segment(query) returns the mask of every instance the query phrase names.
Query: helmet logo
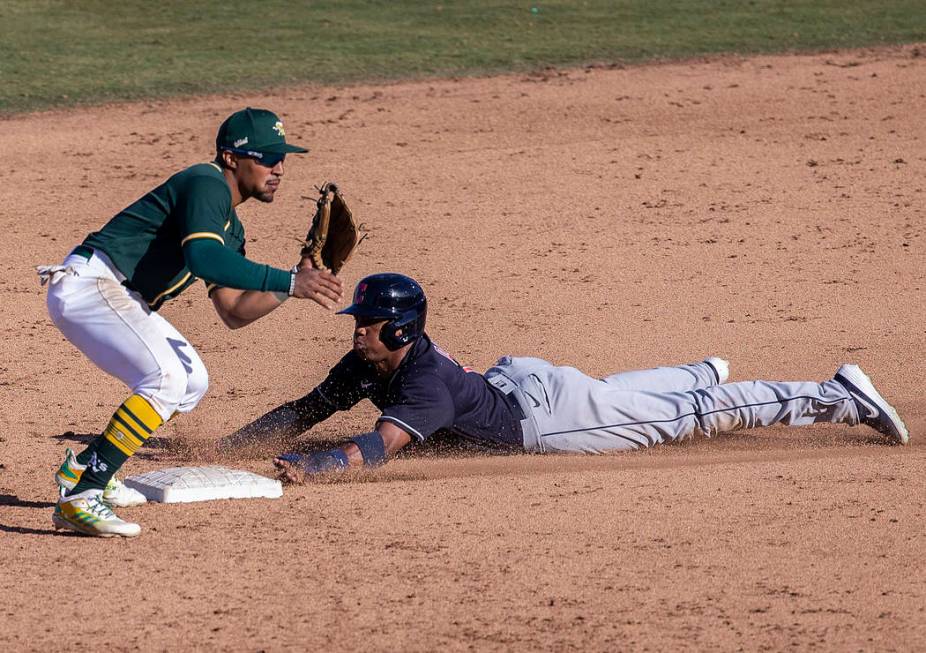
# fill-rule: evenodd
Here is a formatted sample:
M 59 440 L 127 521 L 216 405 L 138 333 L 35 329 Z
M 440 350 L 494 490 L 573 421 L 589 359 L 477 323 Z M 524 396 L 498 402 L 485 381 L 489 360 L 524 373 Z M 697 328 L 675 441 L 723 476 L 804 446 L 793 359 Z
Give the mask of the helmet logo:
M 359 304 L 363 302 L 365 293 L 367 289 L 367 284 L 362 282 L 358 284 L 357 288 L 354 302 Z
M 272 128 L 280 137 L 285 137 L 285 132 L 281 121 L 277 121 Z

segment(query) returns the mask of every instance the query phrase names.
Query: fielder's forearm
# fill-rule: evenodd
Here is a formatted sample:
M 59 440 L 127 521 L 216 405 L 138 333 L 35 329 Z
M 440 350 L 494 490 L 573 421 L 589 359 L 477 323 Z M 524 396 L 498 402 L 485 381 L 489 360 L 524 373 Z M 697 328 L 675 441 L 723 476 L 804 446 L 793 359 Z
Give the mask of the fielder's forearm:
M 244 291 L 228 288 L 216 288 L 211 292 L 211 297 L 216 310 L 226 325 L 233 329 L 242 327 L 268 314 L 280 306 L 288 296 L 282 293 L 266 292 L 250 290 Z
M 253 262 L 219 242 L 211 238 L 197 238 L 186 242 L 183 246 L 185 262 L 193 275 L 210 283 L 225 287 L 244 290 L 274 291 L 288 293 L 291 286 L 292 272 Z

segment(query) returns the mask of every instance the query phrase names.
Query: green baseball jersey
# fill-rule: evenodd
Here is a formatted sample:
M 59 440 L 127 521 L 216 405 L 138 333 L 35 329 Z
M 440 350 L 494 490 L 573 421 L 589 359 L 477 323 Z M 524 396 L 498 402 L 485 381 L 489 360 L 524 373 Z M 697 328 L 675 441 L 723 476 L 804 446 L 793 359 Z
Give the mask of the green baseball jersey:
M 212 162 L 194 165 L 172 176 L 165 182 L 117 214 L 100 230 L 90 234 L 84 241 L 85 246 L 103 251 L 126 278 L 125 285 L 139 292 L 154 311 L 166 301 L 178 295 L 197 280 L 186 264 L 183 247 L 187 242 L 198 239 L 213 239 L 242 257 L 237 265 L 258 266 L 244 259 L 244 228 L 233 207 L 231 192 L 220 167 Z M 290 273 L 260 266 L 266 278 L 268 272 L 275 272 L 276 290 L 287 290 Z M 254 288 L 268 289 L 255 283 Z

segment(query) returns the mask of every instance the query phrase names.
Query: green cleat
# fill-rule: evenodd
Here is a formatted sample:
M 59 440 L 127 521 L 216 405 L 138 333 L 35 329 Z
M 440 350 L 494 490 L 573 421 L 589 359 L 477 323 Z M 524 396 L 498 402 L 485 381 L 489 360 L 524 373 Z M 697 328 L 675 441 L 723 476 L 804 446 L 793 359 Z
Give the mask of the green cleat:
M 116 478 L 112 477 L 103 492 L 103 501 L 114 507 L 131 507 L 146 503 L 146 497 L 138 491 L 128 487 Z M 56 473 L 55 479 L 59 489 L 59 496 L 63 497 L 77 485 L 86 467 L 78 462 L 74 453 L 71 449 L 67 447 L 65 459 Z

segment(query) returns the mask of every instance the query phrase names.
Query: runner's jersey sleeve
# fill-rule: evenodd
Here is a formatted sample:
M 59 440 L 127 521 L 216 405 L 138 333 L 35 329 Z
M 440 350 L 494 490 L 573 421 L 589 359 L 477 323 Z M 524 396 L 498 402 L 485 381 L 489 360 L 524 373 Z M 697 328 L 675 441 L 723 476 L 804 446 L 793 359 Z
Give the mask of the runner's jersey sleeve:
M 439 376 L 431 373 L 398 375 L 390 380 L 378 377 L 373 366 L 361 359 L 355 352 L 351 350 L 330 371 L 327 377 L 315 390 L 338 411 L 346 411 L 364 399 L 369 399 L 383 411 L 378 420 L 393 423 L 419 441 L 423 441 L 440 429 L 450 428 L 453 424 L 455 415 L 454 404 L 447 386 Z
M 370 365 L 359 358 L 355 352 L 351 351 L 346 354 L 329 372 L 328 376 L 317 386 L 316 391 L 338 411 L 346 411 L 365 398 L 371 398 L 376 391 L 380 389 L 382 383 L 376 376 L 375 371 Z

